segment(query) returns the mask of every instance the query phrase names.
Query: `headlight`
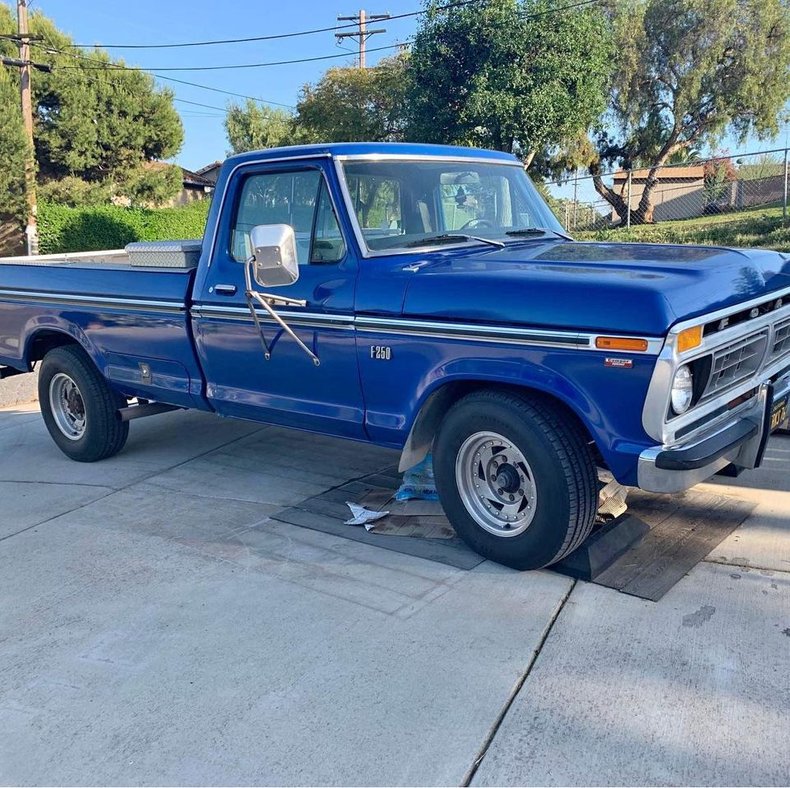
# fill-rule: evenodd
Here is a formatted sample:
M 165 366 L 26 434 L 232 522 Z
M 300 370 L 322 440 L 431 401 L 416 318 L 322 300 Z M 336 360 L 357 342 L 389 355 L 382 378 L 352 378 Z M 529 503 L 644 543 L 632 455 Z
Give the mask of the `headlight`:
M 684 365 L 679 368 L 675 375 L 671 391 L 671 401 L 672 409 L 676 415 L 680 415 L 686 412 L 692 404 L 693 394 L 693 376 L 689 366 Z

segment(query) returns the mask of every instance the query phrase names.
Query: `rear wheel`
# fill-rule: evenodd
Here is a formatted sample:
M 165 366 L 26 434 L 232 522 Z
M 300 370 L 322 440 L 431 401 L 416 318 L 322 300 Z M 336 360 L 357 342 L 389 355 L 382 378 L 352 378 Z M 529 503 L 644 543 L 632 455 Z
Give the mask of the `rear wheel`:
M 45 424 L 51 436 L 60 449 L 71 459 L 82 462 L 93 462 L 111 457 L 122 449 L 128 437 L 129 425 L 118 418 L 118 409 L 126 405 L 126 400 L 110 388 L 85 351 L 76 346 L 64 346 L 48 351 L 41 365 L 38 385 L 40 405 Z
M 580 545 L 592 530 L 597 506 L 597 485 L 595 465 L 580 426 L 560 408 L 547 400 L 498 391 L 483 391 L 469 395 L 454 405 L 443 420 L 434 450 L 434 466 L 437 485 L 443 506 L 458 535 L 478 553 L 497 562 L 519 569 L 535 569 L 557 562 Z

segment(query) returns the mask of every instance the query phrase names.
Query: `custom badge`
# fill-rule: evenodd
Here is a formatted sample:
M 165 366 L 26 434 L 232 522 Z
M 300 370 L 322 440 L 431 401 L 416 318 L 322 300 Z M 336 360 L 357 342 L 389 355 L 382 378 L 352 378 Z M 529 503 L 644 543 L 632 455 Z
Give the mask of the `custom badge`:
M 633 367 L 633 360 L 629 359 L 623 358 L 606 357 L 604 361 L 605 367 L 616 368 L 620 368 L 629 369 Z

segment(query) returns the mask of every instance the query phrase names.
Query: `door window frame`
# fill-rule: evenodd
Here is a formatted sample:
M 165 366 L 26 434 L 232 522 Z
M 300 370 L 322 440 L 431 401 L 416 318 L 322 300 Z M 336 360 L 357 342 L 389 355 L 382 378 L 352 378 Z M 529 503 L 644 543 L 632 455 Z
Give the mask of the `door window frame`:
M 235 218 L 236 202 L 240 198 L 242 175 L 261 173 L 268 171 L 282 171 L 318 168 L 326 183 L 332 204 L 345 245 L 345 257 L 333 265 L 345 264 L 350 258 L 352 250 L 348 239 L 354 238 L 356 254 L 360 251 L 356 249 L 357 239 L 349 219 L 339 208 L 337 190 L 341 187 L 332 183 L 332 175 L 337 176 L 331 165 L 332 155 L 328 153 L 315 153 L 310 155 L 272 158 L 241 162 L 234 167 L 225 178 L 221 198 L 215 210 L 212 206 L 205 232 L 211 234 L 212 240 L 206 265 L 198 270 L 198 277 L 195 283 L 195 292 L 203 294 L 212 269 L 223 257 L 229 265 L 240 266 L 227 252 L 232 231 L 231 222 L 227 217 L 231 209 Z
M 282 175 L 317 172 L 319 176 L 310 227 L 309 247 L 306 261 L 301 266 L 322 265 L 320 266 L 341 265 L 349 255 L 349 243 L 342 227 L 341 216 L 325 169 L 317 162 L 310 164 L 306 159 L 303 163 L 292 160 L 279 160 L 271 166 L 264 162 L 249 165 L 249 172 L 244 172 L 235 178 L 228 220 L 223 223 L 220 217 L 220 234 L 224 237 L 216 238 L 212 255 L 212 263 L 216 255 L 218 242 L 221 255 L 234 265 L 244 265 L 233 255 L 233 236 L 242 197 L 248 180 L 257 176 L 274 175 Z M 313 247 L 321 197 L 324 189 L 328 194 L 344 249 L 344 253 L 337 261 L 318 263 L 312 263 Z M 227 209 L 224 199 L 219 216 Z

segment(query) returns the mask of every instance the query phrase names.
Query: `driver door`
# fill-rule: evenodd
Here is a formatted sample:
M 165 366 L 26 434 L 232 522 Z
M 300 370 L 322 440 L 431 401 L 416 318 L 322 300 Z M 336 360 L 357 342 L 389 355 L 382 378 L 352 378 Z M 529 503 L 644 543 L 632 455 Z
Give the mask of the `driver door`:
M 255 165 L 238 172 L 229 183 L 215 247 L 206 276 L 200 287 L 200 301 L 193 305 L 193 324 L 196 343 L 207 382 L 207 397 L 213 408 L 222 415 L 251 419 L 348 437 L 364 438 L 362 395 L 356 355 L 353 318 L 357 263 L 346 242 L 322 160 L 314 163 Z M 319 366 L 259 306 L 257 313 L 271 350 L 271 360 L 265 360 L 262 343 L 246 302 L 243 262 L 250 254 L 249 232 L 256 224 L 290 224 L 295 231 L 300 277 L 293 285 L 272 289 L 273 294 L 307 301 L 305 307 L 274 307 L 299 337 L 320 358 Z

